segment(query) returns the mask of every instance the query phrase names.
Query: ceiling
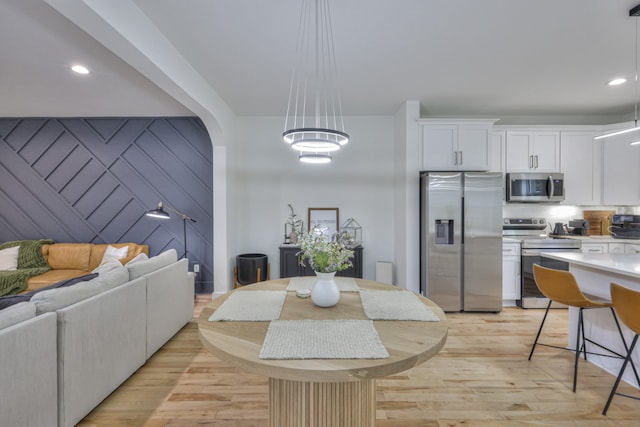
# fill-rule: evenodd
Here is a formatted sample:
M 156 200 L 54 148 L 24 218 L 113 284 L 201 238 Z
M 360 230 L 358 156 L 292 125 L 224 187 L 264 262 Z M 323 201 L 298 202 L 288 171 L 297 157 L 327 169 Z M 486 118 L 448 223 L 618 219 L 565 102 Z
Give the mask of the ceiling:
M 345 115 L 393 115 L 405 100 L 420 100 L 422 116 L 476 116 L 500 118 L 502 123 L 601 124 L 633 119 L 635 98 L 635 19 L 627 13 L 639 0 L 473 0 L 332 0 L 331 5 L 339 83 Z M 280 116 L 285 114 L 301 0 L 1 0 L 0 5 L 0 100 L 0 117 L 200 115 L 204 108 L 215 114 L 201 95 L 225 104 L 235 115 Z M 74 62 L 84 62 L 93 72 L 87 76 L 73 75 L 67 68 Z M 608 87 L 605 82 L 620 75 L 630 79 L 624 86 Z

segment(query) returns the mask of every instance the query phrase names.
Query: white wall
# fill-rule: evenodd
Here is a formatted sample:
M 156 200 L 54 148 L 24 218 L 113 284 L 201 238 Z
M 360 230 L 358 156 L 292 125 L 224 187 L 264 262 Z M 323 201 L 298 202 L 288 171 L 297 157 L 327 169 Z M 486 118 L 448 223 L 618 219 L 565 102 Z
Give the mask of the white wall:
M 363 227 L 363 276 L 367 279 L 375 279 L 375 261 L 393 261 L 394 228 L 393 224 L 394 186 L 394 118 L 386 117 L 345 117 L 345 127 L 352 140 L 334 155 L 333 163 L 326 165 L 308 165 L 299 163 L 296 153 L 281 140 L 284 117 L 239 117 L 237 123 L 237 148 L 233 161 L 234 175 L 237 179 L 233 193 L 228 196 L 234 200 L 237 214 L 235 221 L 238 254 L 255 252 L 267 254 L 271 265 L 271 278 L 279 278 L 279 245 L 284 241 L 284 225 L 290 213 L 288 204 L 292 205 L 297 215 L 307 228 L 307 208 L 312 207 L 339 207 L 339 220 L 341 225 L 351 216 Z
M 415 292 L 419 292 L 420 283 L 419 232 L 419 199 L 420 143 L 421 139 L 420 128 L 417 122 L 420 108 L 418 101 L 408 101 L 401 106 L 395 116 L 395 219 L 395 255 L 394 284 L 406 288 Z

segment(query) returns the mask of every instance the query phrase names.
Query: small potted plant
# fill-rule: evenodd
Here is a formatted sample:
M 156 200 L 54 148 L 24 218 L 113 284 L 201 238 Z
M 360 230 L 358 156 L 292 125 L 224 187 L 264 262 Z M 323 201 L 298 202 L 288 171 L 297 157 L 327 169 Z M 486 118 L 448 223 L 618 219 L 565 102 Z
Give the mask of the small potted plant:
M 291 211 L 291 213 L 285 225 L 285 240 L 288 239 L 291 244 L 297 244 L 298 240 L 302 233 L 303 221 L 297 218 L 293 208 L 291 204 L 288 205 Z
M 335 305 L 339 299 L 339 290 L 337 284 L 334 279 L 336 272 L 344 270 L 352 266 L 351 259 L 355 253 L 348 248 L 338 239 L 331 241 L 327 241 L 318 227 L 314 227 L 310 232 L 303 235 L 301 239 L 301 250 L 299 254 L 302 260 L 313 269 L 318 279 L 312 288 L 311 297 L 314 304 L 323 307 L 329 307 Z

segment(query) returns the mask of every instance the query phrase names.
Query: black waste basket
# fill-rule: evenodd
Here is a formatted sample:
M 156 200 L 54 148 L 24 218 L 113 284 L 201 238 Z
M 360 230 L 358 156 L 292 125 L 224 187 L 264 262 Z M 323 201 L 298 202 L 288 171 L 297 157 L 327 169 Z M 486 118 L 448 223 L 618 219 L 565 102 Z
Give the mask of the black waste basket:
M 237 281 L 239 285 L 247 285 L 249 284 L 267 280 L 268 266 L 268 258 L 266 254 L 252 253 L 238 255 L 236 258 L 237 276 Z M 258 269 L 260 269 L 260 276 L 258 279 Z

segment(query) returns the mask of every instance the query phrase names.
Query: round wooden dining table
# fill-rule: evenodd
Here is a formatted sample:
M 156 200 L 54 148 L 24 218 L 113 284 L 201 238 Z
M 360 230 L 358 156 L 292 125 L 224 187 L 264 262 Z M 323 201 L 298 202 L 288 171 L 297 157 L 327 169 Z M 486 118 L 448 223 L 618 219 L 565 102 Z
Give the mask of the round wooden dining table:
M 376 394 L 376 378 L 381 378 L 407 370 L 430 359 L 443 347 L 447 338 L 448 324 L 445 314 L 434 302 L 421 296 L 417 296 L 440 320 L 436 322 L 426 321 L 374 320 L 373 324 L 390 357 L 382 359 L 291 359 L 284 360 L 260 359 L 260 354 L 270 321 L 209 321 L 210 316 L 234 293 L 270 290 L 282 291 L 286 289 L 290 278 L 266 281 L 242 287 L 214 299 L 203 309 L 198 321 L 199 336 L 202 343 L 214 356 L 247 372 L 269 377 L 269 425 L 273 427 L 328 426 L 375 426 Z M 288 291 L 278 320 L 289 320 L 368 319 L 363 310 L 359 292 L 341 292 L 338 304 L 329 308 L 316 307 L 310 298 L 298 298 L 296 292 Z M 407 291 L 394 286 L 362 279 L 353 279 L 361 290 L 386 290 Z

